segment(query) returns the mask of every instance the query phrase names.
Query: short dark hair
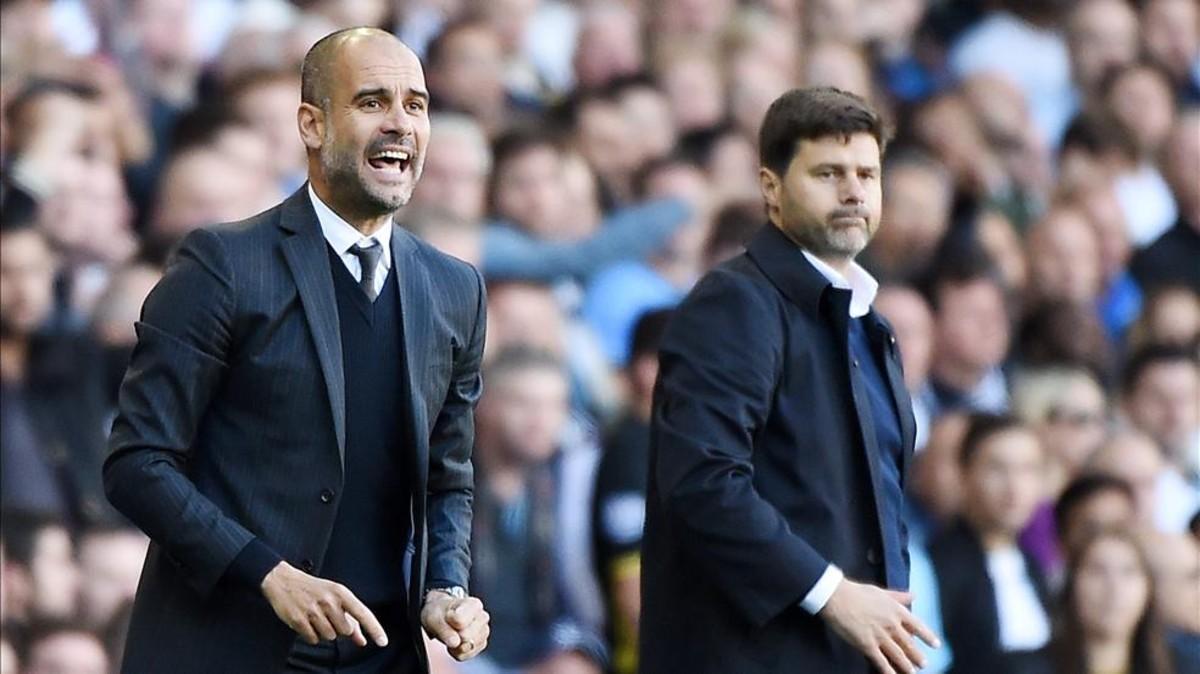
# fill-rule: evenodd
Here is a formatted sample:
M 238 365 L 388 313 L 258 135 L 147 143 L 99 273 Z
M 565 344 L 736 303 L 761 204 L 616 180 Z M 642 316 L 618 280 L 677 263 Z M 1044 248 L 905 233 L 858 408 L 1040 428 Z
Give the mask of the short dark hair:
M 502 349 L 484 369 L 484 379 L 494 382 L 505 378 L 515 373 L 531 370 L 542 369 L 559 372 L 565 377 L 566 373 L 565 365 L 561 358 L 546 349 L 526 344 L 516 344 Z
M 759 140 L 760 164 L 780 175 L 785 173 L 800 141 L 832 136 L 845 137 L 857 133 L 869 133 L 878 141 L 882 155 L 888 139 L 888 133 L 881 117 L 865 100 L 855 94 L 832 87 L 825 86 L 789 90 L 775 100 L 766 112 L 760 131 Z
M 1102 473 L 1090 473 L 1079 476 L 1068 484 L 1059 497 L 1054 506 L 1054 518 L 1056 529 L 1061 537 L 1065 530 L 1069 520 L 1077 508 L 1098 494 L 1109 491 L 1119 493 L 1131 503 L 1135 503 L 1135 494 L 1130 484 L 1122 478 Z
M 1119 154 L 1123 159 L 1132 160 L 1139 155 L 1136 141 L 1125 127 L 1117 122 L 1109 115 L 1091 111 L 1078 114 L 1069 124 L 1064 134 L 1058 153 L 1059 159 L 1071 149 L 1077 149 L 1093 156 L 1105 154 L 1112 152 Z
M 636 322 L 631 336 L 629 362 L 631 363 L 639 357 L 656 355 L 667 325 L 675 311 L 670 308 L 648 310 L 641 314 Z
M 43 531 L 53 528 L 61 528 L 69 533 L 66 522 L 59 516 L 49 513 L 27 510 L 5 510 L 2 515 L 3 547 L 7 562 L 29 567 L 33 561 L 39 536 Z
M 959 465 L 965 468 L 970 464 L 986 442 L 997 435 L 1014 430 L 1029 431 L 1029 429 L 1023 422 L 1013 415 L 980 412 L 971 414 L 968 420 L 968 426 L 963 439 L 959 455 Z
M 488 188 L 488 204 L 490 209 L 495 210 L 495 193 L 502 170 L 507 163 L 520 156 L 535 149 L 546 148 L 561 153 L 560 138 L 550 130 L 529 125 L 519 125 L 504 132 L 492 143 L 492 166 Z
M 1151 343 L 1137 350 L 1128 360 L 1123 371 L 1121 381 L 1121 392 L 1125 395 L 1130 395 L 1139 384 L 1146 371 L 1153 366 L 1172 363 L 1186 363 L 1200 369 L 1200 361 L 1192 350 L 1186 347 L 1172 344 L 1163 344 Z

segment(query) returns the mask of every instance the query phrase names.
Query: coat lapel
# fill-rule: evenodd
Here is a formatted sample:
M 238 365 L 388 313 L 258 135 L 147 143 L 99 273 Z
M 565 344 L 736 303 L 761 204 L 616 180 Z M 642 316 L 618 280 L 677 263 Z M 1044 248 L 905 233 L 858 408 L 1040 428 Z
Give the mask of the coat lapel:
M 345 420 L 345 387 L 339 319 L 326 241 L 308 196 L 306 184 L 285 201 L 279 223 L 280 227 L 293 233 L 281 243 L 283 254 L 294 278 L 316 349 L 318 359 L 325 382 L 332 413 L 340 460 L 344 463 L 346 437 Z
M 915 418 L 912 412 L 912 402 L 904 381 L 896 339 L 889 326 L 882 320 L 876 312 L 872 311 L 870 315 L 876 347 L 882 350 L 887 382 L 899 419 L 902 442 L 902 452 L 901 475 L 904 480 L 914 450 L 916 434 Z
M 414 486 L 418 495 L 424 493 L 428 464 L 428 412 L 424 403 L 424 374 L 427 369 L 427 351 L 432 342 L 429 301 L 433 289 L 426 268 L 420 262 L 413 234 L 394 224 L 391 239 L 393 265 L 397 278 L 396 288 L 399 293 L 402 333 L 401 351 L 408 393 L 406 409 L 401 411 L 409 433 L 409 446 L 413 447 Z

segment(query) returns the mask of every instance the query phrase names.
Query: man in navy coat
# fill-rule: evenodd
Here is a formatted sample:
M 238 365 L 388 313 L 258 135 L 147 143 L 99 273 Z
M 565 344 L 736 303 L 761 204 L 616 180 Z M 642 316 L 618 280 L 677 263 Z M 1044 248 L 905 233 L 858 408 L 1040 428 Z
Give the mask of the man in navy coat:
M 121 391 L 104 474 L 107 496 L 152 539 L 132 614 L 122 670 L 130 673 L 425 672 L 428 666 L 421 627 L 462 660 L 486 647 L 489 617 L 479 600 L 467 596 L 472 483 L 473 410 L 479 394 L 485 319 L 483 281 L 472 267 L 432 249 L 392 222 L 418 181 L 429 138 L 428 96 L 419 59 L 384 30 L 340 30 L 320 40 L 305 57 L 297 130 L 308 151 L 309 182 L 280 205 L 240 223 L 197 230 L 186 238 L 143 308 L 135 349 Z
M 679 307 L 662 341 L 653 415 L 643 559 L 640 659 L 643 674 L 819 672 L 912 672 L 923 663 L 913 637 L 935 645 L 938 639 L 908 611 L 906 533 L 902 519 L 903 487 L 914 444 L 914 422 L 892 331 L 870 306 L 879 284 L 853 260 L 880 227 L 881 156 L 886 137 L 879 116 L 859 97 L 830 87 L 788 91 L 770 106 L 760 132 L 760 183 L 769 222 L 747 245 L 747 252 L 708 273 Z

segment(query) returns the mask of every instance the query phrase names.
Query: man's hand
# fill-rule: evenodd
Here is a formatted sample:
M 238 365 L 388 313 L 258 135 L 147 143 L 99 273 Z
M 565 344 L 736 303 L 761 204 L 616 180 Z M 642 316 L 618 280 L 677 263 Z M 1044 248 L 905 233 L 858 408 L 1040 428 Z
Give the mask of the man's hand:
M 429 635 L 445 644 L 451 656 L 460 661 L 470 659 L 485 650 L 490 633 L 490 616 L 479 599 L 474 597 L 458 599 L 447 593 L 435 589 L 429 592 L 421 612 L 421 622 Z
M 911 674 L 926 664 L 912 637 L 914 634 L 931 647 L 940 647 L 940 642 L 936 635 L 905 607 L 911 603 L 912 597 L 909 593 L 882 589 L 868 584 L 856 583 L 844 578 L 819 614 L 836 633 L 864 654 L 881 673 L 888 674 L 904 673 Z
M 261 585 L 263 593 L 279 618 L 310 644 L 317 645 L 321 640 L 332 641 L 339 635 L 350 637 L 360 647 L 368 644 L 364 631 L 381 648 L 387 645 L 388 639 L 382 627 L 372 612 L 343 585 L 309 575 L 281 561 L 267 574 Z

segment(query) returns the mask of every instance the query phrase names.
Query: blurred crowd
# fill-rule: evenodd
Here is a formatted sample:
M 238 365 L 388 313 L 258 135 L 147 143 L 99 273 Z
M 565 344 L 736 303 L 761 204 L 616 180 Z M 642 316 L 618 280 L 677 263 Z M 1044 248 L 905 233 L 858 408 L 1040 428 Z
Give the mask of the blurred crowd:
M 0 3 L 0 350 L 2 478 L 0 674 L 99 674 L 115 670 L 147 540 L 107 506 L 100 478 L 107 434 L 140 307 L 177 241 L 192 228 L 252 216 L 303 185 L 306 164 L 296 124 L 300 58 L 316 39 L 340 27 L 369 24 L 392 30 L 421 55 L 432 100 L 433 135 L 420 184 L 399 222 L 436 246 L 477 266 L 489 283 L 485 392 L 478 409 L 472 587 L 491 611 L 493 634 L 485 656 L 463 665 L 435 652 L 435 672 L 464 674 L 635 673 L 647 435 L 658 339 L 674 305 L 706 270 L 730 258 L 765 220 L 757 182 L 757 127 L 770 101 L 795 85 L 830 85 L 862 95 L 884 112 L 896 134 L 885 156 L 883 226 L 861 262 L 884 283 L 875 306 L 896 328 L 919 425 L 918 453 L 908 483 L 915 611 L 947 638 L 927 671 L 1169 674 L 1200 671 L 1200 4 L 1188 0 L 5 0 Z

